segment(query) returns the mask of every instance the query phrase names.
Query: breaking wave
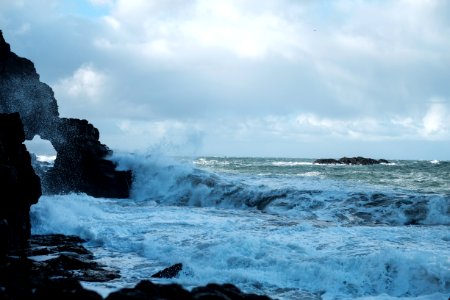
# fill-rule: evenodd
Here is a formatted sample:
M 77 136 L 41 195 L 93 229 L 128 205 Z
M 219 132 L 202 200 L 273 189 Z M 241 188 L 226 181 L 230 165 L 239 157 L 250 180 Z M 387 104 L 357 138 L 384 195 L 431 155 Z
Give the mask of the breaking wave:
M 121 167 L 132 169 L 135 175 L 131 198 L 137 201 L 151 201 L 161 205 L 234 208 L 253 208 L 266 212 L 295 217 L 348 224 L 431 225 L 450 225 L 450 194 L 419 193 L 406 190 L 390 189 L 357 182 L 324 178 L 319 171 L 311 171 L 300 174 L 302 178 L 279 175 L 269 172 L 265 176 L 258 172 L 251 174 L 216 172 L 199 168 L 195 164 L 181 163 L 174 159 L 156 155 L 145 156 L 123 156 L 117 159 Z M 217 161 L 198 160 L 202 166 L 210 164 L 218 165 Z M 254 171 L 267 171 L 266 165 Z

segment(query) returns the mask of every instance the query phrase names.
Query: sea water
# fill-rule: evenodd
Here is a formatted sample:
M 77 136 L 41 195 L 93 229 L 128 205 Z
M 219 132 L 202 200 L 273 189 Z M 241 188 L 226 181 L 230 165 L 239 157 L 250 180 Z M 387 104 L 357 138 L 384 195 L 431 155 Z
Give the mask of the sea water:
M 82 194 L 44 196 L 31 208 L 33 234 L 53 233 L 76 234 L 87 240 L 86 247 L 93 251 L 99 262 L 121 271 L 121 278 L 105 283 L 82 283 L 87 287 L 98 291 L 104 295 L 123 287 L 132 287 L 138 282 L 175 263 L 183 263 L 183 271 L 175 279 L 152 279 L 159 283 L 176 282 L 188 289 L 212 282 L 234 284 L 246 292 L 265 294 L 278 299 L 447 299 L 450 295 L 450 161 L 393 161 L 387 164 L 365 166 L 355 165 L 319 165 L 308 159 L 203 157 L 197 158 L 171 158 L 154 154 L 150 155 L 123 155 L 114 157 L 121 169 L 132 168 L 134 176 L 131 199 L 111 199 L 95 198 Z

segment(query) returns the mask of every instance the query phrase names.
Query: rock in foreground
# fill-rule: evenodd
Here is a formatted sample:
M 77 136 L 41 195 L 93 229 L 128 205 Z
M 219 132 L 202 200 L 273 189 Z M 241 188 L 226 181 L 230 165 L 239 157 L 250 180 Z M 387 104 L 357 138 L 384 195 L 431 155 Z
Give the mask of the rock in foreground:
M 36 235 L 30 237 L 30 246 L 24 251 L 28 258 L 6 257 L 0 265 L 0 299 L 28 299 L 39 300 L 43 299 L 100 300 L 104 299 L 97 292 L 86 289 L 81 285 L 79 281 L 105 282 L 119 277 L 119 271 L 111 270 L 95 262 L 92 253 L 82 246 L 83 240 L 75 236 L 57 235 Z M 145 279 L 132 288 L 123 288 L 108 295 L 106 300 L 143 300 L 160 299 L 158 300 L 203 299 L 232 300 L 257 299 L 265 300 L 271 298 L 254 294 L 245 294 L 232 284 L 209 284 L 205 286 L 197 287 L 189 291 L 177 284 L 156 284 Z
M 235 286 L 231 284 L 209 284 L 205 286 L 195 288 L 189 292 L 177 284 L 169 284 L 165 285 L 155 284 L 147 280 L 143 280 L 133 288 L 126 288 L 110 294 L 105 300 L 156 300 L 160 299 L 173 300 L 191 300 L 189 299 L 205 300 L 270 300 L 270 297 L 253 294 L 247 294 L 242 292 Z
M 41 189 L 40 180 L 32 168 L 30 155 L 23 143 L 25 140 L 25 135 L 19 114 L 14 112 L 13 114 L 0 114 L 0 190 L 1 194 L 0 199 L 0 257 L 12 251 L 20 251 L 24 248 L 31 233 L 31 228 L 29 216 L 30 206 L 36 203 L 41 195 Z
M 0 264 L 0 299 L 103 299 L 97 293 L 83 288 L 78 280 L 102 282 L 111 280 L 119 277 L 119 272 L 115 270 L 110 270 L 95 262 L 93 254 L 82 246 L 83 240 L 75 236 L 56 235 L 35 235 L 30 237 L 29 246 L 24 249 L 22 257 L 12 256 L 6 256 Z

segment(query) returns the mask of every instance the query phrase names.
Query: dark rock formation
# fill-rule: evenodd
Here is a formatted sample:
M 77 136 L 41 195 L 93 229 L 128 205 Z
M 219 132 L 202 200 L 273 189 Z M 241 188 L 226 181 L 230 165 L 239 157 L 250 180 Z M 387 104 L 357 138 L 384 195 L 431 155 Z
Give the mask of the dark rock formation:
M 334 159 L 318 159 L 313 162 L 315 164 L 340 164 L 342 163 L 338 160 Z
M 57 153 L 54 169 L 42 178 L 44 192 L 51 193 L 83 192 L 96 197 L 125 198 L 129 197 L 129 190 L 131 183 L 131 171 L 115 171 L 116 165 L 107 158 L 112 152 L 106 145 L 100 143 L 98 130 L 85 120 L 59 118 L 58 106 L 52 90 L 49 86 L 41 82 L 34 66 L 30 60 L 18 56 L 10 50 L 10 46 L 5 41 L 0 30 L 0 113 L 8 113 L 19 112 L 24 126 L 26 140 L 31 140 L 36 135 L 51 142 Z
M 29 247 L 25 249 L 25 255 L 32 260 L 34 267 L 40 270 L 40 276 L 49 278 L 54 277 L 68 278 L 93 282 L 103 282 L 112 280 L 120 277 L 119 271 L 106 269 L 105 266 L 101 265 L 94 261 L 94 255 L 81 245 L 85 241 L 76 236 L 69 236 L 58 234 L 52 235 L 32 235 L 29 241 Z M 33 257 L 45 255 L 47 259 L 42 259 L 33 261 Z
M 337 164 L 356 165 L 369 165 L 385 163 L 389 163 L 389 161 L 382 159 L 378 160 L 370 158 L 366 158 L 362 157 L 358 156 L 360 157 L 354 157 L 350 158 L 346 157 L 340 158 L 339 160 L 333 159 L 318 159 L 313 162 L 315 164 Z
M 95 262 L 93 254 L 81 245 L 83 240 L 75 236 L 56 235 L 32 235 L 28 246 L 24 251 L 28 258 L 6 257 L 0 265 L 0 299 L 20 300 L 25 299 L 41 300 L 54 299 L 71 299 L 102 300 L 101 295 L 93 291 L 84 288 L 78 280 L 102 282 L 117 278 L 119 273 Z M 217 299 L 221 300 L 246 299 L 258 299 L 265 300 L 271 298 L 254 294 L 247 294 L 239 290 L 236 286 L 229 284 L 213 284 L 197 287 L 190 291 L 177 284 L 156 284 L 144 279 L 132 288 L 124 288 L 110 294 L 106 299 L 110 300 L 135 299 L 164 299 L 168 300 L 191 299 Z
M 244 300 L 248 299 L 259 300 L 270 300 L 270 297 L 253 294 L 246 294 L 239 290 L 236 286 L 229 284 L 225 284 L 221 285 L 217 284 L 209 284 L 205 286 L 195 288 L 190 292 L 184 289 L 179 284 L 169 284 L 165 285 L 161 284 L 155 284 L 147 280 L 143 280 L 133 288 L 126 288 L 110 294 L 105 300 L 141 300 L 155 300 L 160 299 L 173 300 L 177 300 L 181 299 L 186 300 L 192 299 L 217 300 Z
M 26 140 L 31 140 L 36 135 L 40 135 L 42 139 L 49 139 L 54 136 L 59 118 L 58 107 L 52 89 L 47 85 L 41 82 L 32 62 L 28 59 L 19 57 L 14 53 L 10 51 L 10 46 L 5 41 L 0 30 L 0 112 L 6 113 L 19 112 L 24 126 Z
M 54 164 L 54 167 L 47 172 L 45 177 L 45 186 L 50 193 L 73 192 L 83 192 L 96 197 L 121 198 L 125 198 L 129 197 L 129 191 L 131 184 L 131 172 L 115 171 L 116 165 L 106 158 L 113 153 L 107 147 L 99 142 L 99 130 L 85 120 L 61 118 L 59 122 L 59 130 L 66 138 L 62 139 L 53 140 L 53 145 L 58 154 Z
M 101 296 L 95 292 L 83 288 L 78 280 L 91 281 L 107 281 L 119 277 L 119 271 L 108 270 L 94 261 L 91 253 L 80 244 L 84 241 L 75 236 L 53 235 L 32 235 L 28 246 L 24 251 L 28 258 L 7 257 L 0 266 L 0 299 L 90 299 L 101 300 Z
M 182 270 L 183 266 L 181 263 L 177 263 L 163 270 L 156 273 L 151 276 L 153 278 L 173 278 L 177 276 L 178 276 L 179 272 Z
M 242 292 L 235 286 L 231 284 L 225 284 L 221 285 L 217 284 L 209 284 L 203 287 L 197 287 L 192 290 L 193 299 L 252 299 L 257 300 L 255 299 L 266 300 L 270 297 L 253 294 L 246 294 Z
M 2 246 L 0 256 L 3 256 L 9 252 L 14 251 L 21 251 L 25 247 L 31 232 L 31 228 L 29 216 L 30 206 L 36 203 L 41 195 L 40 179 L 35 173 L 31 163 L 31 157 L 23 143 L 25 140 L 25 135 L 19 114 L 14 112 L 13 114 L 0 114 L 0 189 L 1 193 L 0 200 L 0 242 Z
M 188 300 L 193 298 L 190 293 L 181 286 L 177 284 L 169 284 L 165 285 L 155 284 L 147 280 L 144 280 L 139 283 L 133 288 L 124 288 L 116 292 L 111 293 L 106 299 L 109 300 L 130 300 L 132 299 L 137 300 L 168 299 L 184 299 Z

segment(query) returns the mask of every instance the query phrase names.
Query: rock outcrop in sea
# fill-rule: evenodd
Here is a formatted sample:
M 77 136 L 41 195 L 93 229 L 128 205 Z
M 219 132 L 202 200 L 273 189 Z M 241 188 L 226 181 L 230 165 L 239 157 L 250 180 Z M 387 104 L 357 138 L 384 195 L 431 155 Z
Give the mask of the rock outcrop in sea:
M 132 176 L 131 171 L 117 171 L 115 163 L 107 158 L 113 153 L 106 145 L 99 142 L 99 130 L 85 120 L 59 117 L 58 106 L 52 90 L 47 84 L 41 82 L 33 63 L 29 60 L 18 56 L 10 50 L 10 46 L 4 39 L 0 30 L 0 113 L 19 113 L 23 123 L 26 140 L 31 140 L 38 134 L 42 139 L 50 141 L 57 152 L 57 157 L 53 168 L 41 178 L 44 193 L 56 194 L 60 193 L 81 192 L 95 197 L 128 198 Z
M 336 164 L 357 165 L 371 165 L 385 163 L 389 163 L 389 161 L 382 159 L 377 160 L 375 159 L 358 156 L 359 157 L 350 157 L 352 158 L 345 157 L 338 159 L 340 160 L 334 159 L 318 159 L 313 162 L 315 164 Z

